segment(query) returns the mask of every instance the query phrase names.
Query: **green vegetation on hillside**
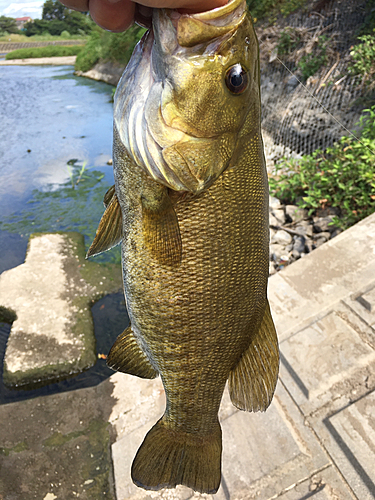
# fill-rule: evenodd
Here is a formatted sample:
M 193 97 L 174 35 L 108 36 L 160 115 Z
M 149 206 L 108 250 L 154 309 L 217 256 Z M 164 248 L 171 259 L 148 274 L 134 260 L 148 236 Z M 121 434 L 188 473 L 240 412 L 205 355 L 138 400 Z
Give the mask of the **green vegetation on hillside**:
M 352 74 L 360 74 L 364 76 L 364 81 L 368 83 L 371 89 L 375 87 L 375 27 L 372 34 L 366 35 L 357 38 L 361 43 L 352 47 L 350 54 L 354 63 L 348 68 Z
M 16 23 L 14 18 L 7 17 L 2 15 L 1 17 L 0 15 L 0 36 L 5 34 L 16 33 L 14 34 L 19 33 Z
M 66 7 L 57 0 L 46 0 L 43 7 L 42 19 L 36 19 L 32 22 L 27 23 L 25 27 L 25 33 L 28 37 L 36 35 L 41 35 L 47 33 L 51 35 L 60 36 L 63 32 L 67 32 L 70 35 L 84 35 L 92 31 L 94 24 L 90 17 L 86 14 L 71 10 Z
M 116 62 L 125 66 L 129 60 L 135 45 L 146 31 L 138 26 L 134 26 L 124 32 L 120 33 L 111 33 L 96 27 L 92 32 L 89 39 L 84 48 L 77 57 L 75 68 L 76 70 L 87 71 L 93 67 L 99 60 Z
M 255 20 L 267 18 L 268 22 L 273 22 L 280 13 L 285 17 L 306 4 L 306 0 L 247 0 L 247 4 L 252 15 Z
M 83 49 L 83 45 L 65 46 L 58 46 L 50 45 L 45 47 L 29 48 L 24 48 L 15 50 L 7 54 L 5 58 L 6 60 L 15 59 L 40 58 L 44 57 L 71 56 L 77 55 Z
M 340 218 L 334 221 L 335 225 L 345 229 L 355 223 L 369 215 L 375 211 L 375 106 L 363 111 L 359 125 L 362 130 L 358 141 L 353 137 L 342 137 L 340 141 L 325 151 L 318 150 L 299 159 L 282 160 L 276 167 L 275 173 L 269 180 L 271 194 L 286 203 L 296 203 L 300 206 L 309 210 L 310 215 L 320 208 L 335 207 L 340 210 Z

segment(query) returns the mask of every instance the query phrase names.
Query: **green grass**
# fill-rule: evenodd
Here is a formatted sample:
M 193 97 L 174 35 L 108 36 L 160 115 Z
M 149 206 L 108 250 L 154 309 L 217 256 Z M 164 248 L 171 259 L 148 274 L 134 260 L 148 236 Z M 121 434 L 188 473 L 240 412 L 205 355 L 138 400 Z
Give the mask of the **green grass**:
M 69 46 L 59 46 L 49 45 L 49 46 L 33 48 L 26 48 L 18 49 L 8 53 L 5 58 L 6 60 L 15 59 L 40 58 L 46 57 L 50 57 L 73 56 L 78 54 L 83 50 L 83 46 L 79 45 Z
M 286 17 L 293 12 L 298 9 L 302 7 L 306 4 L 306 0 L 247 0 L 247 4 L 249 8 L 251 14 L 255 20 L 261 20 L 266 19 L 272 24 L 280 14 L 281 16 Z

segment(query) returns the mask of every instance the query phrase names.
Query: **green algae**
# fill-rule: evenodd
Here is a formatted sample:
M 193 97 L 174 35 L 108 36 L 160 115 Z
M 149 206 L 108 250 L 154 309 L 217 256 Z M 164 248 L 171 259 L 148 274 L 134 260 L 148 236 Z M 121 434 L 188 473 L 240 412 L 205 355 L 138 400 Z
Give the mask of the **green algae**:
M 23 451 L 30 449 L 25 441 L 21 441 L 23 442 L 18 443 L 13 447 L 12 448 L 0 447 L 0 455 L 9 456 L 11 452 L 15 453 L 19 453 Z
M 104 498 L 112 499 L 112 483 L 111 479 L 112 471 L 111 458 L 110 451 L 111 441 L 110 437 L 111 427 L 109 423 L 99 419 L 92 419 L 85 429 L 64 434 L 60 432 L 55 432 L 43 442 L 43 446 L 57 449 L 65 447 L 72 440 L 71 446 L 76 446 L 73 440 L 79 441 L 79 446 L 82 451 L 82 460 L 80 464 L 80 481 L 84 490 L 89 490 L 91 500 L 100 500 Z
M 38 232 L 43 233 L 76 231 L 84 235 L 86 252 L 95 236 L 100 219 L 104 211 L 103 200 L 104 195 L 110 186 L 105 179 L 103 172 L 94 169 L 86 168 L 76 165 L 79 160 L 73 159 L 68 162 L 67 169 L 69 179 L 57 188 L 53 185 L 48 186 L 42 190 L 34 190 L 26 208 L 3 218 L 0 222 L 0 230 L 2 230 L 27 236 Z M 97 263 L 115 263 L 120 264 L 121 260 L 120 248 L 117 247 L 94 258 Z

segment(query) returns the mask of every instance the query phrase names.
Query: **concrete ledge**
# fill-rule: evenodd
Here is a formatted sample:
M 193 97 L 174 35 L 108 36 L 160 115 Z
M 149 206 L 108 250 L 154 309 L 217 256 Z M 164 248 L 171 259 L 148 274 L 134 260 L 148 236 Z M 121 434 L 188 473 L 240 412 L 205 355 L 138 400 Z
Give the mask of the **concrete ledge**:
M 13 65 L 73 65 L 74 67 L 75 61 L 77 56 L 64 56 L 60 57 L 54 57 L 34 58 L 18 59 L 4 60 L 0 60 L 0 66 Z
M 104 266 L 84 260 L 85 247 L 83 237 L 77 233 L 31 235 L 25 263 L 0 275 L 0 311 L 4 320 L 16 317 L 12 325 L 4 360 L 4 383 L 11 387 L 27 387 L 47 384 L 76 374 L 92 366 L 96 360 L 94 329 L 90 306 L 92 302 L 105 295 L 119 290 L 122 283 L 120 266 Z

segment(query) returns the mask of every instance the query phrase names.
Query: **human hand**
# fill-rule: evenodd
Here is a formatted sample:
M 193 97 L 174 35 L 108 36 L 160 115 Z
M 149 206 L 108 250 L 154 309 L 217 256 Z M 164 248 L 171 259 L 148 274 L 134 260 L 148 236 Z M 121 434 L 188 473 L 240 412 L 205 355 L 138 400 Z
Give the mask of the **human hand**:
M 141 0 L 142 3 L 136 3 L 131 0 L 59 0 L 68 8 L 80 11 L 89 11 L 93 20 L 101 27 L 110 31 L 119 32 L 124 31 L 136 21 L 147 26 L 150 22 L 152 12 L 152 8 L 170 8 L 177 9 L 185 13 L 206 11 L 226 4 L 228 0 Z

